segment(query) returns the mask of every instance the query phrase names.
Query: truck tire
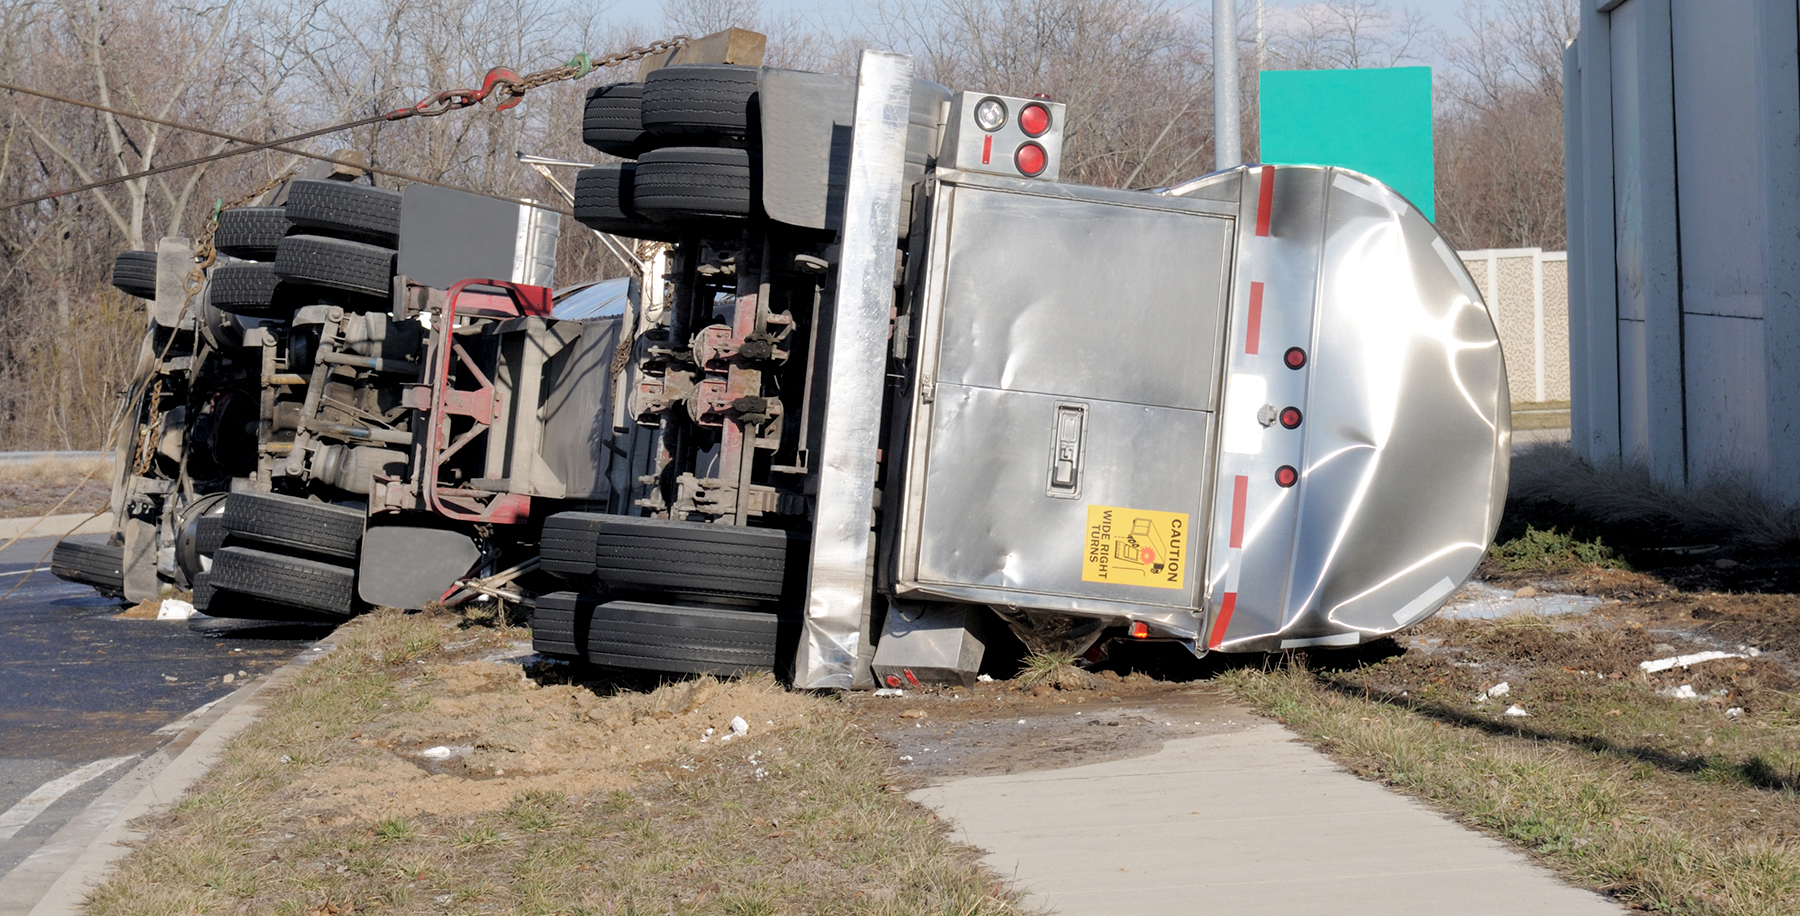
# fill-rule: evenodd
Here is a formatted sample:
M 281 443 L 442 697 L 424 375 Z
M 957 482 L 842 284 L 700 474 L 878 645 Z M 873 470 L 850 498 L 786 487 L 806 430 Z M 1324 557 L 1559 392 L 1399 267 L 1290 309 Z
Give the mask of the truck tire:
M 321 625 L 334 625 L 343 621 L 341 616 L 270 604 L 256 597 L 220 590 L 212 584 L 211 573 L 202 573 L 193 581 L 191 602 L 198 612 L 188 620 L 190 632 L 209 637 L 241 636 L 267 638 L 303 638 L 308 631 L 316 631 Z
M 748 152 L 738 149 L 701 147 L 671 147 L 647 152 L 639 160 L 633 178 L 631 205 L 638 214 L 663 223 L 674 225 L 744 220 L 752 213 L 752 182 L 753 160 Z
M 276 274 L 275 265 L 266 263 L 225 264 L 212 269 L 208 280 L 206 295 L 208 304 L 226 313 L 263 317 L 290 317 L 296 306 L 296 291 Z
M 390 295 L 396 254 L 393 249 L 356 241 L 311 235 L 290 235 L 280 243 L 274 269 L 276 274 L 288 281 L 312 284 L 353 292 L 383 297 Z
M 676 607 L 629 601 L 607 601 L 566 591 L 542 596 L 533 611 L 531 625 L 534 652 L 614 667 L 668 672 L 726 674 L 778 670 L 784 659 L 784 647 L 790 652 L 798 630 L 796 619 L 763 613 L 713 608 Z
M 589 577 L 619 591 L 665 593 L 756 602 L 774 601 L 784 596 L 788 580 L 788 533 L 777 530 L 627 517 L 594 513 L 572 512 L 553 515 L 547 520 L 542 534 L 541 561 L 544 570 L 566 576 Z
M 626 159 L 634 159 L 651 145 L 641 120 L 642 83 L 618 83 L 593 89 L 587 93 L 583 121 L 583 140 L 585 144 L 599 151 Z
M 207 638 L 220 639 L 225 638 L 307 640 L 320 638 L 328 633 L 341 621 L 321 619 L 315 620 L 302 619 L 288 620 L 253 619 L 197 613 L 187 620 L 188 632 Z M 293 612 L 296 617 L 305 616 L 300 612 Z
M 210 572 L 202 572 L 192 576 L 190 602 L 198 612 L 205 613 L 211 604 L 217 589 L 212 585 Z
M 157 253 L 153 251 L 123 251 L 116 257 L 111 279 L 112 285 L 128 295 L 152 301 L 156 296 L 157 263 Z
M 117 598 L 123 596 L 123 545 L 69 540 L 65 540 L 55 546 L 51 559 L 51 572 L 59 579 L 91 586 L 104 595 Z
M 642 91 L 641 122 L 645 130 L 659 139 L 693 144 L 744 145 L 751 137 L 751 108 L 761 80 L 761 68 L 732 65 L 695 64 L 667 66 L 654 71 L 645 79 Z
M 341 618 L 353 616 L 358 609 L 355 591 L 355 570 L 343 566 L 237 546 L 225 546 L 216 553 L 205 583 L 213 590 L 208 599 L 208 608 L 218 607 L 229 595 L 246 596 L 293 610 L 316 612 Z M 261 610 L 258 605 L 239 607 L 234 602 L 229 616 L 275 619 L 292 619 L 291 612 L 278 609 Z
M 574 190 L 573 213 L 576 220 L 597 231 L 630 238 L 664 241 L 675 241 L 680 236 L 669 227 L 642 217 L 632 208 L 631 197 L 636 163 L 619 163 L 599 166 L 578 172 Z
M 326 179 L 304 179 L 291 182 L 285 204 L 286 217 L 295 225 L 311 233 L 353 239 L 393 247 L 397 247 L 402 196 L 398 191 Z
M 287 217 L 285 207 L 240 207 L 220 212 L 213 240 L 216 251 L 232 257 L 255 261 L 272 261 L 275 257 L 278 244 L 292 229 L 293 225 Z
M 358 558 L 365 520 L 362 510 L 272 493 L 238 492 L 227 497 L 219 525 L 231 543 L 247 542 L 284 548 L 297 552 L 354 560 Z

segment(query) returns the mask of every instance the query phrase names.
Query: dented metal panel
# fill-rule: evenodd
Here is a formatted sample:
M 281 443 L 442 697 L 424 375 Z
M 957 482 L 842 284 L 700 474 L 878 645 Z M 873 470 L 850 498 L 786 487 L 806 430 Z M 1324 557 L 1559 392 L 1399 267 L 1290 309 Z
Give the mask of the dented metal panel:
M 1493 322 L 1460 261 L 1425 218 L 1394 193 L 1367 177 L 1339 169 L 1263 166 L 1221 174 L 1215 181 L 1241 183 L 1240 259 L 1225 353 L 1227 386 L 1213 505 L 1206 647 L 1241 651 L 1353 644 L 1409 626 L 1438 609 L 1470 575 L 1494 534 L 1505 495 L 1510 431 L 1504 368 Z M 1289 429 L 1282 411 L 1298 409 L 1300 421 Z
M 940 170 L 932 195 L 932 236 L 917 309 L 921 338 L 912 394 L 899 542 L 893 561 L 895 592 L 1101 616 L 1156 615 L 1165 633 L 1195 635 L 1202 584 L 1192 560 L 1200 556 L 1217 396 L 1217 360 L 1234 228 L 1234 206 Z

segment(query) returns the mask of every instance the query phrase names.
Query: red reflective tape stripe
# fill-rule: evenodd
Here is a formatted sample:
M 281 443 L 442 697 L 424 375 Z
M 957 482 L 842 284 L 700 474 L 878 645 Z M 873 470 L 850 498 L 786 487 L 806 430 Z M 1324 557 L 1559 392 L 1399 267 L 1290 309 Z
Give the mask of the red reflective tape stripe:
M 1260 237 L 1267 237 L 1270 233 L 1270 227 L 1274 181 L 1274 166 L 1264 165 L 1261 169 L 1259 198 L 1257 216 L 1256 235 Z
M 1247 355 L 1258 355 L 1264 289 L 1264 284 L 1259 281 L 1252 281 L 1246 326 L 1245 351 Z
M 984 138 L 983 150 L 981 162 L 985 165 L 990 164 L 992 144 L 992 135 L 985 135 Z
M 1239 474 L 1235 479 L 1229 544 L 1229 548 L 1241 548 L 1244 531 L 1249 477 Z
M 1221 608 L 1207 642 L 1208 649 L 1217 648 L 1221 645 L 1228 628 L 1235 607 L 1237 596 L 1236 592 L 1228 592 L 1223 595 Z

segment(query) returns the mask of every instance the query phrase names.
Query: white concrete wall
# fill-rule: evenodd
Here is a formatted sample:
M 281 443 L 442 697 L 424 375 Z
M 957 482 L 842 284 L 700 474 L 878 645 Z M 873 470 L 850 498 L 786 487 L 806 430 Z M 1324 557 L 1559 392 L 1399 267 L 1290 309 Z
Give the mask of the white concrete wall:
M 1794 0 L 1583 0 L 1581 34 L 1565 54 L 1565 165 L 1568 201 L 1573 446 L 1590 461 L 1641 464 L 1666 483 L 1688 486 L 1727 476 L 1746 478 L 1771 497 L 1800 504 L 1800 57 Z
M 1546 252 L 1539 248 L 1465 250 L 1458 253 L 1493 315 L 1499 332 L 1512 403 L 1570 400 L 1568 299 L 1568 260 L 1565 252 Z

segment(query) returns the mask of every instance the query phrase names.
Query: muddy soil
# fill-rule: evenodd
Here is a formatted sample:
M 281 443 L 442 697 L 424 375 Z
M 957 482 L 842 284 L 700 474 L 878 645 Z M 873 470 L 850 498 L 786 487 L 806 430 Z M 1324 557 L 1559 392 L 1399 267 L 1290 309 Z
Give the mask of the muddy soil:
M 848 695 L 844 701 L 859 723 L 889 745 L 897 763 L 896 781 L 912 786 L 958 777 L 1061 768 L 1156 753 L 1167 740 L 1241 730 L 1264 721 L 1204 682 L 1165 682 L 1141 673 L 1123 676 L 1104 670 L 1095 689 L 1019 691 L 1006 681 L 979 683 L 973 689 L 953 688 L 909 690 L 901 696 L 878 696 L 864 692 Z

